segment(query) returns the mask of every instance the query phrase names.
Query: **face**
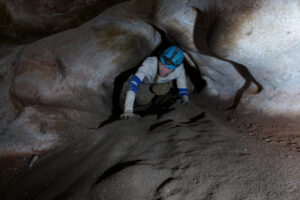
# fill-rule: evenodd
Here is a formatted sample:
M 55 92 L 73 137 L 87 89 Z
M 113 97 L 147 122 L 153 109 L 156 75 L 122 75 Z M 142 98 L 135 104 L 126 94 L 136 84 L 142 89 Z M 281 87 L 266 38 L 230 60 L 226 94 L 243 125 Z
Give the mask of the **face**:
M 158 63 L 159 67 L 158 65 L 159 70 L 159 74 L 161 77 L 165 77 L 173 71 L 174 70 L 170 69 L 166 66 L 160 61 Z

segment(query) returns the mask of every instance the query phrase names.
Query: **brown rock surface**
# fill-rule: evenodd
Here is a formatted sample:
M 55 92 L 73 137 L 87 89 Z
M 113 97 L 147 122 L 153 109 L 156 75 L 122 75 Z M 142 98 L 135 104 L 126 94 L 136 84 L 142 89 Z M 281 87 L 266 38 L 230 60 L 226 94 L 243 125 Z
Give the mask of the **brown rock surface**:
M 122 2 L 122 0 L 77 0 L 73 1 L 65 0 L 17 0 L 13 1 L 1 0 L 0 3 L 0 41 L 4 41 L 10 39 L 25 42 L 31 41 L 61 31 L 78 26 L 83 23 L 100 14 L 101 12 L 117 3 Z
M 241 1 L 175 0 L 171 2 L 167 0 L 135 0 L 121 3 L 107 10 L 92 20 L 76 28 L 40 40 L 29 45 L 13 47 L 2 57 L 0 80 L 1 99 L 0 168 L 0 194 L 3 199 L 117 199 L 193 200 L 200 199 L 294 200 L 299 198 L 299 122 L 298 89 L 299 83 L 298 58 L 299 44 L 299 4 L 295 1 Z M 179 45 L 187 54 L 188 62 L 201 72 L 207 84 L 201 94 L 191 94 L 191 103 L 187 108 L 166 98 L 158 99 L 167 104 L 160 107 L 156 105 L 141 120 L 125 121 L 109 118 L 115 105 L 115 99 L 119 97 L 113 92 L 122 85 L 116 84 L 120 74 L 135 67 L 157 47 L 162 39 L 156 28 L 165 33 L 170 42 Z M 74 4 L 70 3 L 54 12 L 67 12 Z

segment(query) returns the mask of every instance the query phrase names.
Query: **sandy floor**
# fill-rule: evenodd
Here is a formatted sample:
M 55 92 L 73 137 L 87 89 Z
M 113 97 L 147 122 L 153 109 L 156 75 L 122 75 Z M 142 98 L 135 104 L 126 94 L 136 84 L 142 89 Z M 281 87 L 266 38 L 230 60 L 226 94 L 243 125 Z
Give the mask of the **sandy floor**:
M 175 103 L 174 109 L 157 120 L 155 116 L 149 116 L 133 121 L 116 121 L 90 133 L 85 139 L 60 152 L 52 152 L 50 156 L 46 154 L 40 157 L 31 170 L 28 166 L 14 174 L 1 189 L 2 199 L 92 199 L 115 200 L 133 200 L 148 199 L 163 200 L 168 199 L 209 200 L 276 200 L 295 200 L 300 198 L 300 173 L 299 166 L 300 158 L 299 153 L 293 152 L 284 145 L 278 145 L 249 134 L 234 132 L 216 122 L 206 113 L 201 109 L 192 104 L 186 107 Z

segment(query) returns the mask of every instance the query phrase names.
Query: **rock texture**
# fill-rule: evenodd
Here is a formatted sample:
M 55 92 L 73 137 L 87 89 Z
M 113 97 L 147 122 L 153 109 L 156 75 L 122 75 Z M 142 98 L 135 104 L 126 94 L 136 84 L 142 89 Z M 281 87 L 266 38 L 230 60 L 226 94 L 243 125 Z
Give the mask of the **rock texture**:
M 117 121 L 106 126 L 97 131 L 89 133 L 89 137 L 54 155 L 48 159 L 38 160 L 32 168 L 21 171 L 13 178 L 7 180 L 6 186 L 1 188 L 2 198 L 7 199 L 106 199 L 138 200 L 143 199 L 204 199 L 254 199 L 284 199 L 291 200 L 299 198 L 299 172 L 298 168 L 299 156 L 297 152 L 291 152 L 287 148 L 277 145 L 276 141 L 270 142 L 251 136 L 234 132 L 219 124 L 210 116 L 192 103 L 189 108 L 175 103 L 172 108 L 176 110 L 171 111 L 158 120 L 155 116 L 148 116 L 136 121 Z M 17 184 L 12 180 L 18 180 Z
M 276 1 L 254 0 L 249 1 L 175 0 L 171 3 L 167 0 L 133 0 L 121 3 L 104 11 L 95 18 L 75 28 L 59 33 L 24 46 L 13 46 L 1 55 L 0 87 L 1 93 L 0 165 L 0 191 L 2 199 L 153 199 L 157 200 L 176 199 L 256 199 L 299 199 L 299 129 L 298 82 L 299 20 L 299 3 L 295 1 Z M 128 76 L 142 60 L 151 54 L 160 44 L 164 34 L 170 43 L 179 45 L 185 52 L 186 60 L 198 73 L 190 73 L 195 88 L 199 87 L 197 80 L 204 79 L 207 85 L 201 93 L 191 95 L 191 105 L 187 107 L 177 104 L 171 94 L 153 100 L 153 106 L 142 114 L 144 118 L 134 121 L 118 121 L 119 111 L 116 107 L 123 84 Z M 52 7 L 51 1 L 38 1 L 44 3 L 45 17 L 32 22 L 33 31 L 51 27 L 49 33 L 67 28 L 70 21 L 56 25 L 57 13 L 70 14 L 72 9 L 78 5 L 79 1 L 68 2 L 62 7 Z M 11 22 L 10 10 L 28 1 L 17 1 L 14 5 L 9 2 L 1 2 L 5 23 Z M 31 1 L 33 7 L 22 7 L 24 12 L 36 7 L 37 1 Z M 36 9 L 27 13 L 33 16 L 40 16 Z M 84 2 L 95 6 L 96 1 Z
M 111 115 L 113 90 L 114 80 L 119 73 L 135 66 L 145 57 L 153 51 L 160 41 L 160 35 L 148 24 L 141 22 L 121 20 L 119 18 L 107 15 L 100 15 L 99 17 L 79 27 L 51 37 L 44 39 L 22 48 L 16 56 L 11 73 L 10 94 L 17 112 L 16 119 L 11 126 L 15 127 L 26 126 L 30 133 L 35 132 L 44 137 L 46 133 L 62 135 L 72 135 L 77 138 L 73 130 L 68 130 L 67 125 L 59 125 L 65 117 L 71 119 L 70 124 L 75 123 L 78 127 L 93 128 L 97 128 L 98 124 L 106 119 Z M 20 132 L 19 138 L 21 139 L 25 134 L 13 128 L 16 133 Z M 50 145 L 50 142 L 45 138 L 41 140 Z M 30 136 L 35 139 L 38 136 Z
M 0 0 L 0 11 L 1 15 L 0 24 L 0 41 L 3 42 L 9 39 L 18 41 L 27 42 L 41 38 L 54 33 L 75 27 L 87 21 L 101 13 L 101 12 L 117 3 L 122 2 L 122 0 L 77 0 L 73 1 L 65 0 L 20 0 L 12 1 Z

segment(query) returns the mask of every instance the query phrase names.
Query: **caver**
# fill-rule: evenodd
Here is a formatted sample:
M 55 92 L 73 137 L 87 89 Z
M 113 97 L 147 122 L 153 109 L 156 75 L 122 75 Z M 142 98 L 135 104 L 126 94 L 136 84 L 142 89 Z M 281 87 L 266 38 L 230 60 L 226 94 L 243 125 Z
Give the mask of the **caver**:
M 140 96 L 138 93 L 138 88 L 140 92 L 150 92 L 150 86 L 163 85 L 164 90 L 168 92 L 171 81 L 176 80 L 178 91 L 178 96 L 180 97 L 183 104 L 187 105 L 189 101 L 189 93 L 187 88 L 185 72 L 183 64 L 184 55 L 182 50 L 176 46 L 171 46 L 164 51 L 159 57 L 148 57 L 139 68 L 135 74 L 131 77 L 127 84 L 127 89 L 125 102 L 124 107 L 124 112 L 121 116 L 122 119 L 131 119 L 140 118 L 140 116 L 134 113 L 134 101 L 145 102 L 145 100 L 139 98 L 147 96 L 142 94 Z M 147 99 L 151 101 L 151 98 Z

